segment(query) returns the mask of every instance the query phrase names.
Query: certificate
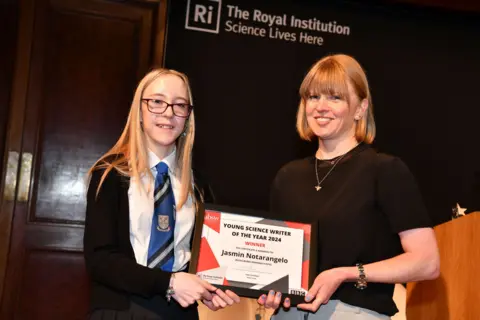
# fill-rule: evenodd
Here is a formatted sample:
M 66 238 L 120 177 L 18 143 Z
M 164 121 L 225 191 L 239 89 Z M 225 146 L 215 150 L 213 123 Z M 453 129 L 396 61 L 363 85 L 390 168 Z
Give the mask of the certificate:
M 229 289 L 242 296 L 257 298 L 263 293 L 267 293 L 270 289 L 282 292 L 284 297 L 289 295 L 293 305 L 301 302 L 316 276 L 316 261 L 315 248 L 316 230 L 312 224 L 297 222 L 269 219 L 265 218 L 268 214 L 261 211 L 231 207 L 206 205 L 198 214 L 196 222 L 190 267 L 190 272 L 198 275 L 203 279 L 222 289 Z

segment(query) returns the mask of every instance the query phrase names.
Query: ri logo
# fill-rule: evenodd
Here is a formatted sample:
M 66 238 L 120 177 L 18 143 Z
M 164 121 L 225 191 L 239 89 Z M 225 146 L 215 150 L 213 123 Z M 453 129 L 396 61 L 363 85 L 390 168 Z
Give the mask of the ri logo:
M 214 33 L 219 33 L 220 24 L 221 4 L 221 0 L 188 0 L 187 5 L 186 20 L 185 25 L 185 29 Z

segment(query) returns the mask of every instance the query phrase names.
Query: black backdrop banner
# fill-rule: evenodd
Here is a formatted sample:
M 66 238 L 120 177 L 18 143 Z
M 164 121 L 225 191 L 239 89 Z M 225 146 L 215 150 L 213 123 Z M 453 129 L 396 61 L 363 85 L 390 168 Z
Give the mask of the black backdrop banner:
M 257 209 L 267 209 L 270 185 L 278 169 L 290 160 L 311 155 L 316 150 L 317 144 L 300 141 L 295 129 L 295 118 L 299 100 L 298 89 L 304 76 L 312 64 L 327 54 L 342 53 L 354 56 L 366 70 L 372 91 L 374 112 L 377 125 L 377 136 L 374 145 L 377 150 L 398 156 L 404 160 L 415 175 L 434 223 L 438 224 L 450 219 L 453 208 L 470 211 L 480 209 L 480 132 L 479 128 L 480 112 L 478 76 L 480 72 L 480 49 L 477 44 L 480 33 L 480 17 L 434 12 L 350 4 L 321 4 L 304 1 L 175 0 L 170 2 L 165 62 L 166 67 L 185 72 L 192 81 L 197 129 L 194 156 L 195 165 L 209 180 L 220 204 Z

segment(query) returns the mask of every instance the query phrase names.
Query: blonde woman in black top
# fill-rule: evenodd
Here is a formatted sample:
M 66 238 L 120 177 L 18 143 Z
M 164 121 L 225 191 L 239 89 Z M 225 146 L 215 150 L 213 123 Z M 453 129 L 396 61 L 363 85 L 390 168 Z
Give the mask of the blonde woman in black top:
M 418 188 L 414 178 L 405 164 L 399 158 L 374 151 L 370 146 L 375 137 L 375 128 L 370 91 L 364 70 L 354 58 L 346 55 L 332 55 L 324 58 L 314 64 L 302 82 L 300 89 L 301 99 L 297 115 L 297 129 L 302 140 L 318 140 L 318 149 L 314 156 L 291 162 L 281 168 L 274 180 L 271 193 L 271 210 L 279 217 L 286 219 L 299 219 L 312 221 L 318 225 L 318 274 L 303 303 L 291 309 L 289 299 L 282 300 L 281 294 L 273 292 L 258 299 L 259 303 L 277 309 L 282 301 L 283 306 L 274 317 L 275 320 L 297 319 L 388 319 L 398 311 L 392 298 L 395 284 L 436 278 L 439 274 L 439 256 L 435 236 Z

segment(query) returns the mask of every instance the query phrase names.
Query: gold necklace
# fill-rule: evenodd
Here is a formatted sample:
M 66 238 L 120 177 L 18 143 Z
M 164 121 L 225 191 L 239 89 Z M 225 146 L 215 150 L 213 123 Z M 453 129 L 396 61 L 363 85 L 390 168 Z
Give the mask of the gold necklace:
M 318 160 L 316 156 L 315 157 L 315 169 L 317 184 L 315 187 L 316 191 L 320 191 L 322 187 L 321 184 L 333 170 L 336 166 L 343 158 L 348 152 L 344 154 L 336 161 L 335 161 L 333 165 L 330 169 L 321 180 L 319 180 L 318 171 L 318 163 L 317 165 Z

